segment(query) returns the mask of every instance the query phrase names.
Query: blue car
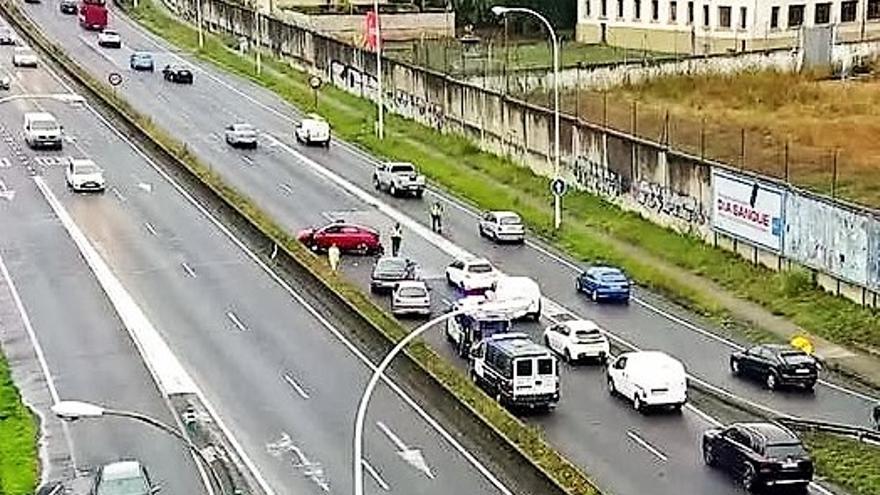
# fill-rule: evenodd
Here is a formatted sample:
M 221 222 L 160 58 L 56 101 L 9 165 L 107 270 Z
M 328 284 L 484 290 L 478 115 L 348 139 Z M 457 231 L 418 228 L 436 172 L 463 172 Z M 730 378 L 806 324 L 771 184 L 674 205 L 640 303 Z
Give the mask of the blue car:
M 146 52 L 133 52 L 130 57 L 130 68 L 137 71 L 154 71 L 154 63 L 152 55 Z
M 621 270 L 613 267 L 605 266 L 592 266 L 580 273 L 577 277 L 575 282 L 576 290 L 587 294 L 595 302 L 602 300 L 628 302 L 630 297 L 631 282 Z

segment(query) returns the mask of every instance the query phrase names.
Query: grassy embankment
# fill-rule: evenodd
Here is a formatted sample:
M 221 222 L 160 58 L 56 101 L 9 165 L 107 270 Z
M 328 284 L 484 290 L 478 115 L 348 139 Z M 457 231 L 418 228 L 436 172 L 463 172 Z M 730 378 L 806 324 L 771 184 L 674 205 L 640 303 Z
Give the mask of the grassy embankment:
M 22 402 L 18 391 L 12 381 L 7 361 L 0 352 L 0 495 L 29 495 L 34 493 L 38 477 L 37 440 L 37 425 L 30 411 Z
M 825 434 L 806 434 L 804 438 L 814 458 L 818 472 L 833 483 L 846 489 L 850 495 L 880 495 L 880 447 L 874 446 L 848 439 Z

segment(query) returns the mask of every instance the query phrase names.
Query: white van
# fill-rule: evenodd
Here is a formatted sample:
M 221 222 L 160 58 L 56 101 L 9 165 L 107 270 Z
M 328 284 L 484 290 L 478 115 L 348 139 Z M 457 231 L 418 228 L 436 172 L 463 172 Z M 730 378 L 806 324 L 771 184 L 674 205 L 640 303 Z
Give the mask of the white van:
M 43 112 L 30 112 L 24 114 L 24 122 L 23 127 L 25 140 L 29 147 L 34 148 L 47 148 L 62 149 L 62 127 L 51 113 Z
M 607 369 L 608 390 L 611 395 L 620 395 L 631 401 L 635 410 L 642 411 L 647 407 L 663 407 L 670 406 L 675 409 L 679 409 L 687 402 L 687 385 L 686 372 L 682 363 L 674 358 L 660 351 L 640 351 L 620 354 Z
M 537 321 L 540 319 L 542 307 L 541 302 L 542 297 L 540 289 L 537 283 L 533 280 L 527 277 L 517 277 L 502 277 L 497 280 L 492 288 L 493 292 L 490 298 L 500 301 L 517 299 L 521 300 L 524 299 L 528 302 L 525 307 L 513 315 L 514 319 L 519 319 L 525 317 L 531 318 Z

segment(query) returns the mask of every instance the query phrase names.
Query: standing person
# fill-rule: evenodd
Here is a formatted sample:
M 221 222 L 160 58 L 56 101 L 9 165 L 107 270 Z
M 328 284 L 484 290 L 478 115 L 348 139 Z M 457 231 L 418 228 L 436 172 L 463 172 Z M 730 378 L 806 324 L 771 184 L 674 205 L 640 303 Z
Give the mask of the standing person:
M 442 233 L 442 219 L 443 207 L 438 200 L 431 205 L 430 212 L 432 228 L 432 231 L 439 233 Z
M 403 233 L 402 228 L 399 222 L 394 225 L 391 233 L 392 249 L 392 256 L 397 257 L 399 252 Z
M 340 260 L 341 255 L 340 250 L 335 243 L 330 246 L 328 250 L 328 258 L 331 269 L 334 273 L 337 271 Z

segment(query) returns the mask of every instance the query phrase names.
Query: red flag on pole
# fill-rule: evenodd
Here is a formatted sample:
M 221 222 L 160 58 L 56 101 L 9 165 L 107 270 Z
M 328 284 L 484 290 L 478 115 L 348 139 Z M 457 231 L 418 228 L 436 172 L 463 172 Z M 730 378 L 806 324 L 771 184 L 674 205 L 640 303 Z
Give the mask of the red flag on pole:
M 377 38 L 379 29 L 378 20 L 378 14 L 374 11 L 370 11 L 366 13 L 366 46 L 371 50 L 376 50 L 377 46 Z

